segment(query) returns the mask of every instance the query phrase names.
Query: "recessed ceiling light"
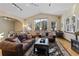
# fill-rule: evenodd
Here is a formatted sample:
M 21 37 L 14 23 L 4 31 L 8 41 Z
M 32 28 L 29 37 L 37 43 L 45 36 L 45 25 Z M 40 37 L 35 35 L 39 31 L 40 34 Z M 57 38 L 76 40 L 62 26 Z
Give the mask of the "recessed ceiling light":
M 34 3 L 27 3 L 26 6 L 33 6 L 38 7 L 40 6 Z

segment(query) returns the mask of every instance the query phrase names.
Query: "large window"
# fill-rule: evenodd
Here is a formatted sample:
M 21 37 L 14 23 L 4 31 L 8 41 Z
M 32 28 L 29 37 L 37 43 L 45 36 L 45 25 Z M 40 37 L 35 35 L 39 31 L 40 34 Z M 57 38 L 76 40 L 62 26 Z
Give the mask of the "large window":
M 38 20 L 34 20 L 35 26 L 35 30 L 37 30 L 35 31 L 40 30 L 41 26 L 40 24 L 41 20 L 39 18 Z
M 68 17 L 66 20 L 66 25 L 65 23 L 66 27 L 66 31 L 69 32 L 70 30 L 70 19 Z
M 76 32 L 76 31 L 78 27 L 78 23 L 77 25 L 78 21 L 77 23 L 75 22 L 79 20 L 75 19 L 77 18 L 74 16 L 71 17 L 66 19 L 66 23 L 65 24 L 67 33 L 68 32 L 74 32 L 72 33 Z
M 54 31 L 56 30 L 56 22 L 52 21 L 51 24 L 51 30 Z
M 71 23 L 72 28 L 72 32 L 75 32 L 76 30 L 76 19 L 74 15 L 72 18 L 72 25 Z
M 77 19 L 77 31 L 79 31 L 79 19 Z
M 47 19 L 36 19 L 35 21 L 34 19 L 35 26 L 35 30 L 38 31 L 43 30 L 47 30 Z
M 47 19 L 41 19 L 42 24 L 42 28 L 40 29 L 44 30 L 47 30 Z

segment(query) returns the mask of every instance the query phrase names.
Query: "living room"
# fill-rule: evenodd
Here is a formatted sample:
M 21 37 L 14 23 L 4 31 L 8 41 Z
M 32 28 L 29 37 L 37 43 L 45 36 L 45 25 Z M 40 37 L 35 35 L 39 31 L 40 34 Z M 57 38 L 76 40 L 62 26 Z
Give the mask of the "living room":
M 78 26 L 79 20 L 78 16 L 79 14 L 79 4 L 71 3 L 0 3 L 0 55 L 3 56 L 78 56 L 79 54 L 79 50 L 78 37 L 79 33 L 78 35 L 79 28 Z

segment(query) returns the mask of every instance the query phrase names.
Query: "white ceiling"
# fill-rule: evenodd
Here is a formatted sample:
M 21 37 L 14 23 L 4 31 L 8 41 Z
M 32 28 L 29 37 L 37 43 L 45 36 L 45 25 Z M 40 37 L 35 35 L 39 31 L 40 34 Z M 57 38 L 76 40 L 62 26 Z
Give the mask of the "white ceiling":
M 65 3 L 51 3 L 53 4 L 45 3 L 39 3 L 41 4 L 35 3 L 16 3 L 16 5 L 18 5 L 22 10 L 22 11 L 18 8 L 13 5 L 11 4 L 13 3 L 0 3 L 0 11 L 6 12 L 7 14 L 16 16 L 24 19 L 24 18 L 35 15 L 39 13 L 46 13 L 56 15 L 61 15 L 73 6 L 73 4 L 69 3 L 71 4 Z M 49 5 L 50 5 L 50 6 L 49 7 Z

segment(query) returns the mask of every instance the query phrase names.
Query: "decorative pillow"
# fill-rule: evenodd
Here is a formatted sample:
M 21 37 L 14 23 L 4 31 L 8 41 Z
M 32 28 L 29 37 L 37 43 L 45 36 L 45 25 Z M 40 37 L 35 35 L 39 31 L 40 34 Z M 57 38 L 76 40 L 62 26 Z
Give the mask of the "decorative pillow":
M 21 41 L 17 38 L 13 39 L 13 41 L 15 41 L 17 43 L 21 43 Z
M 27 34 L 27 39 L 31 39 L 32 37 L 32 35 L 31 34 Z
M 19 35 L 18 38 L 21 42 L 23 41 L 24 37 L 21 35 Z
M 5 41 L 16 42 L 11 38 L 6 38 Z

